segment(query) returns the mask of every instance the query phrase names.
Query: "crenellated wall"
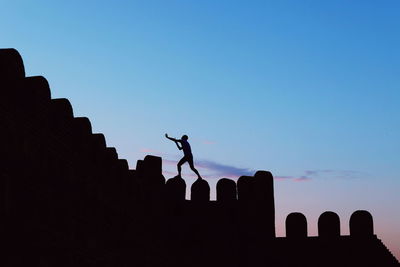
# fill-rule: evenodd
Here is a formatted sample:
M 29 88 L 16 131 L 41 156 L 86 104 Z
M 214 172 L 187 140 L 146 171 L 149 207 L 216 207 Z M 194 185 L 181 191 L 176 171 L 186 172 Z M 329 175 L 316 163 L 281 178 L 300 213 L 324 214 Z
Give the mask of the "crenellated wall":
M 0 236 L 6 247 L 2 266 L 205 266 L 400 266 L 374 233 L 372 215 L 366 211 L 355 211 L 350 219 L 350 236 L 340 236 L 340 217 L 333 212 L 323 212 L 318 221 L 318 237 L 307 237 L 307 220 L 302 213 L 290 213 L 286 220 L 286 237 L 276 237 L 273 177 L 269 171 L 258 171 L 252 176 L 242 176 L 236 182 L 225 177 L 217 182 L 217 201 L 210 201 L 210 187 L 206 180 L 198 180 L 192 184 L 190 201 L 185 199 L 186 183 L 180 176 L 166 180 L 162 174 L 162 158 L 149 155 L 138 161 L 135 170 L 130 170 L 126 159 L 119 159 L 115 148 L 107 146 L 104 134 L 93 133 L 90 120 L 84 117 L 74 117 L 72 106 L 67 99 L 52 99 L 48 82 L 43 76 L 26 77 L 22 58 L 15 49 L 0 49 L 0 119 L 2 147 L 0 162 Z

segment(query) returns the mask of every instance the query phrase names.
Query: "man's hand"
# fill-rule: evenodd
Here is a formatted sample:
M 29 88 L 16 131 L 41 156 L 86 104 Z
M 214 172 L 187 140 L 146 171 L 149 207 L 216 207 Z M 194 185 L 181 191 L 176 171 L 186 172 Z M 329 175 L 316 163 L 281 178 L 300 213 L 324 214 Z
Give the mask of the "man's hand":
M 168 139 L 176 142 L 177 140 L 174 138 L 168 136 L 168 134 L 165 134 L 165 137 Z

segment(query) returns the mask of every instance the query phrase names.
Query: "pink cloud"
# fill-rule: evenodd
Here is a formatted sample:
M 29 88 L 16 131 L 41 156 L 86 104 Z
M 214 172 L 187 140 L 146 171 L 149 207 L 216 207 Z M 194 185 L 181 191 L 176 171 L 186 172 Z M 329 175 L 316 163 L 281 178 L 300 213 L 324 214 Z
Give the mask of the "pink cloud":
M 304 182 L 309 181 L 312 179 L 309 177 L 305 176 L 301 176 L 301 177 L 293 179 L 294 182 Z
M 171 166 L 174 165 L 176 166 L 178 162 L 177 160 L 173 160 L 163 159 L 163 164 Z
M 274 176 L 274 179 L 277 180 L 290 180 L 294 178 L 295 177 L 289 176 Z
M 208 145 L 212 145 L 216 143 L 215 141 L 208 140 L 205 140 L 201 141 L 202 143 Z
M 149 153 L 154 154 L 158 156 L 164 155 L 164 153 L 150 148 L 141 148 L 139 151 L 143 153 Z

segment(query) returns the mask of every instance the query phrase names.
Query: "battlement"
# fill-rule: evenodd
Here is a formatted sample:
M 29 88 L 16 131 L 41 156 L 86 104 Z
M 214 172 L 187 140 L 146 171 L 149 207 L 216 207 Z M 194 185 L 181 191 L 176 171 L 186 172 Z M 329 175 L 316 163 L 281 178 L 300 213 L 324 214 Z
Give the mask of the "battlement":
M 90 120 L 84 117 L 74 117 L 72 105 L 67 99 L 52 99 L 49 84 L 42 76 L 26 77 L 22 58 L 15 49 L 0 49 L 0 114 L 1 136 L 4 143 L 1 155 L 0 184 L 1 191 L 0 208 L 0 233 L 7 246 L 5 266 L 211 266 L 399 266 L 398 262 L 374 234 L 373 219 L 369 211 L 355 211 L 350 219 L 350 236 L 340 236 L 340 217 L 333 212 L 323 212 L 318 221 L 318 237 L 308 237 L 306 217 L 300 213 L 290 213 L 286 219 L 286 237 L 277 238 L 275 234 L 275 213 L 273 177 L 269 171 L 257 171 L 254 176 L 242 176 L 236 181 L 225 178 L 219 180 L 216 187 L 217 201 L 210 201 L 210 187 L 206 180 L 197 180 L 191 187 L 190 200 L 186 200 L 186 183 L 181 177 L 174 177 L 166 180 L 162 173 L 162 158 L 149 155 L 138 161 L 135 170 L 129 169 L 127 160 L 119 158 L 115 148 L 107 146 L 104 134 L 93 133 Z
M 258 223 L 261 229 L 254 229 L 257 234 L 263 232 L 268 237 L 275 237 L 275 217 L 273 185 L 273 177 L 271 173 L 267 171 L 257 171 L 254 176 L 243 176 L 239 178 L 237 184 L 233 179 L 223 178 L 218 181 L 216 189 L 217 195 L 216 201 L 210 201 L 210 187 L 206 180 L 196 180 L 192 185 L 190 192 L 190 200 L 185 200 L 186 192 L 186 185 L 185 180 L 178 176 L 168 179 L 166 182 L 161 173 L 161 168 L 162 158 L 154 156 L 146 156 L 144 160 L 139 160 L 138 165 L 138 173 L 146 179 L 155 179 L 151 182 L 152 186 L 158 183 L 158 191 L 156 195 L 160 202 L 168 200 L 173 209 L 186 205 L 189 211 L 192 207 L 191 202 L 196 202 L 197 205 L 203 205 L 204 210 L 209 212 L 208 217 L 213 216 L 212 211 L 217 207 L 222 210 L 227 209 L 234 209 L 237 217 L 247 217 L 249 225 L 255 227 Z M 368 211 L 362 210 L 358 210 L 352 214 L 349 222 L 350 236 L 356 238 L 375 238 L 374 233 L 372 216 Z M 318 223 L 318 236 L 325 239 L 340 237 L 340 219 L 338 215 L 331 211 L 326 211 L 319 216 Z M 286 237 L 295 239 L 308 237 L 307 228 L 307 219 L 302 213 L 294 212 L 288 215 L 286 219 Z M 146 172 L 141 166 L 147 166 L 148 170 L 151 174 Z M 154 191 L 154 187 L 150 187 L 149 190 Z M 181 212 L 190 212 L 183 209 Z

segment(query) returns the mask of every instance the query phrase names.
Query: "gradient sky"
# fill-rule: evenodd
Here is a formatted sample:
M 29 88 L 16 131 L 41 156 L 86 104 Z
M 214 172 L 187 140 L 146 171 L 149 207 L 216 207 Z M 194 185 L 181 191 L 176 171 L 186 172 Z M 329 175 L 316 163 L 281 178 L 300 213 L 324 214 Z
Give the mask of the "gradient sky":
M 349 234 L 348 221 L 351 213 L 359 208 L 369 210 L 374 216 L 376 233 L 400 260 L 400 156 L 400 18 L 400 0 L 369 1 L 365 0 L 353 1 L 172 1 L 40 1 L 1 0 L 0 17 L 0 47 L 14 47 L 23 55 L 27 76 L 44 75 L 50 83 L 53 98 L 68 98 L 73 105 L 75 116 L 86 116 L 91 119 L 93 131 L 105 133 L 108 146 L 115 146 L 121 158 L 127 158 L 131 167 L 147 154 L 162 155 L 165 178 L 176 175 L 175 163 L 182 156 L 174 144 L 163 137 L 166 132 L 175 137 L 188 134 L 198 169 L 209 180 L 214 200 L 217 177 L 236 177 L 262 169 L 269 170 L 275 175 L 276 221 L 278 236 L 285 236 L 284 221 L 289 212 L 302 211 L 308 219 L 309 235 L 317 235 L 317 217 L 326 209 L 340 214 L 342 234 Z M 194 179 L 185 164 L 183 173 L 189 189 Z

